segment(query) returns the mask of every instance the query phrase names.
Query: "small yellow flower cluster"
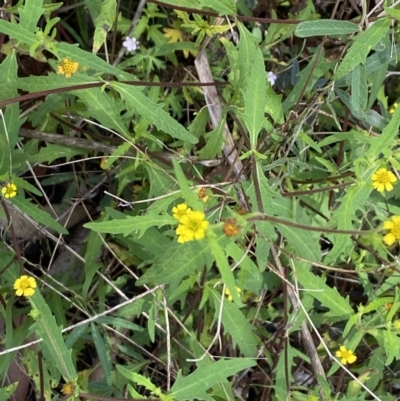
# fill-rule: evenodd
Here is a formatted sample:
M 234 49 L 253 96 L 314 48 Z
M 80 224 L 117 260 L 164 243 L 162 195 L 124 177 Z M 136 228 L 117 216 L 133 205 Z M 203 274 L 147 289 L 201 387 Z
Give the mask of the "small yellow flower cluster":
M 225 295 L 227 295 L 228 299 L 228 300 L 232 302 L 233 300 L 233 296 L 231 294 L 229 289 L 227 287 L 225 290 Z M 240 295 L 241 292 L 241 289 L 239 287 L 235 287 L 237 291 Z
M 70 78 L 73 74 L 77 72 L 79 66 L 79 62 L 74 62 L 70 60 L 67 58 L 63 58 L 57 70 L 57 74 L 60 74 L 65 75 L 66 78 Z
M 14 286 L 14 290 L 16 291 L 16 295 L 19 296 L 23 296 L 28 297 L 33 295 L 37 286 L 36 281 L 33 277 L 30 277 L 26 275 L 23 275 L 15 281 Z
M 4 197 L 8 199 L 8 198 L 12 198 L 16 196 L 17 194 L 17 187 L 16 185 L 12 183 L 9 183 L 2 187 L 1 191 Z
M 397 177 L 392 173 L 394 172 L 389 171 L 385 168 L 380 168 L 373 174 L 372 175 L 373 187 L 379 192 L 383 192 L 384 190 L 389 191 L 393 190 L 393 185 L 391 185 L 397 181 Z
M 179 220 L 179 224 L 176 230 L 176 234 L 178 235 L 178 242 L 182 243 L 190 241 L 203 239 L 205 237 L 205 233 L 210 223 L 205 219 L 204 213 L 197 211 L 193 211 L 187 204 L 183 203 L 178 205 L 172 209 L 173 216 Z
M 398 106 L 398 104 L 396 101 L 395 104 L 394 102 L 392 106 L 389 110 L 389 113 L 392 114 L 395 112 Z
M 352 350 L 348 349 L 344 346 L 340 346 L 340 348 L 336 353 L 336 357 L 341 358 L 341 363 L 345 365 L 346 364 L 350 364 L 354 363 L 357 359 L 357 357 Z
M 73 395 L 75 388 L 74 384 L 70 382 L 68 382 L 64 384 L 61 390 L 61 391 L 65 396 L 69 396 Z

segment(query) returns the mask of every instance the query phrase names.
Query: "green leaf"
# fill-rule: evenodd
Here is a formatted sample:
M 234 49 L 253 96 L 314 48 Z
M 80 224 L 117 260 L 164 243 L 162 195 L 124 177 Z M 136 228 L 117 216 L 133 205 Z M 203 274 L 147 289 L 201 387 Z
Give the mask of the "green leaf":
M 383 129 L 382 134 L 378 136 L 371 139 L 371 146 L 368 152 L 368 157 L 372 160 L 377 159 L 380 155 L 385 149 L 390 149 L 394 146 L 396 137 L 398 136 L 400 121 L 400 107 L 397 107 L 390 120 L 387 126 Z
M 317 20 L 313 21 L 305 21 L 300 23 L 296 26 L 295 33 L 296 37 L 304 38 L 314 36 L 341 36 L 354 33 L 359 32 L 359 27 L 355 24 L 351 22 L 346 21 L 330 20 Z
M 221 317 L 225 332 L 228 333 L 232 337 L 233 345 L 238 346 L 241 352 L 245 357 L 254 358 L 257 356 L 257 343 L 255 335 L 253 333 L 254 328 L 246 319 L 240 310 L 237 305 L 225 298 Z M 216 290 L 210 290 L 211 294 L 212 294 L 216 312 L 218 315 L 221 301 L 221 296 Z
M 37 24 L 43 12 L 42 6 L 43 4 L 43 0 L 37 0 L 33 1 L 26 1 L 23 7 L 18 7 L 20 18 L 20 25 L 25 29 L 31 32 L 35 31 Z
M 380 331 L 383 337 L 383 341 L 384 347 L 387 357 L 385 364 L 386 366 L 390 365 L 393 361 L 394 359 L 399 360 L 400 358 L 400 339 L 397 334 L 398 333 L 395 333 L 390 330 L 382 330 Z
M 341 199 L 341 204 L 334 212 L 331 220 L 337 222 L 337 228 L 341 230 L 354 230 L 352 219 L 355 218 L 355 211 L 360 207 L 366 203 L 369 195 L 372 191 L 372 186 L 370 187 L 353 185 L 347 189 L 346 193 Z M 346 255 L 347 250 L 351 243 L 349 236 L 337 234 L 330 237 L 334 244 L 333 248 L 329 252 L 324 259 L 324 263 L 329 265 L 337 263 L 337 258 L 341 255 Z M 375 169 L 375 167 L 365 170 L 364 176 L 366 181 L 370 177 Z
M 319 54 L 317 50 L 312 58 L 308 63 L 306 67 L 298 74 L 300 77 L 295 86 L 283 103 L 282 106 L 284 111 L 286 112 L 292 108 L 298 101 L 301 94 L 307 96 L 311 91 L 318 79 L 322 77 L 331 67 L 333 63 L 328 61 L 323 57 L 322 58 Z M 305 92 L 304 90 L 304 86 L 307 86 Z M 313 76 L 310 78 L 310 74 Z
M 60 88 L 67 88 L 71 86 L 74 86 L 87 83 L 97 83 L 101 82 L 100 80 L 79 72 L 70 77 L 71 78 L 66 79 L 65 76 L 52 73 L 46 76 L 32 76 L 24 78 L 19 78 L 17 82 L 17 87 L 22 90 L 29 92 L 38 92 L 42 91 L 55 89 Z
M 101 58 L 92 53 L 83 50 L 78 47 L 78 45 L 74 45 L 63 42 L 57 43 L 58 56 L 65 57 L 70 59 L 75 62 L 79 62 L 80 68 L 89 68 L 94 71 L 104 73 L 111 74 L 117 77 L 127 79 L 134 79 L 135 77 L 130 74 L 126 73 L 115 67 L 114 67 Z
M 204 210 L 204 204 L 200 200 L 194 190 L 190 188 L 190 184 L 183 172 L 182 168 L 175 158 L 172 159 L 175 175 L 178 182 L 181 190 L 181 194 L 185 201 L 193 210 L 202 211 Z
M 241 22 L 236 23 L 240 33 L 240 41 L 238 45 L 238 54 L 237 63 L 240 73 L 240 86 L 239 86 L 242 90 L 246 90 L 246 88 L 252 68 L 256 54 L 256 48 L 255 44 L 257 40 L 248 30 Z
M 152 266 L 146 269 L 145 273 L 136 282 L 137 285 L 152 284 L 152 285 L 165 284 L 171 285 L 171 292 L 175 289 L 185 277 L 207 266 L 211 266 L 210 247 L 206 241 L 193 241 L 182 244 L 172 243 L 167 247 L 164 252 L 157 255 Z
M 297 251 L 297 255 L 307 260 L 313 262 L 318 262 L 321 258 L 321 253 L 319 243 L 319 234 L 312 232 L 310 232 L 305 235 L 306 230 L 294 228 L 283 224 L 277 224 L 278 229 L 286 239 L 290 245 L 294 247 Z
M 222 278 L 223 282 L 227 287 L 236 304 L 242 306 L 242 303 L 236 289 L 236 284 L 234 276 L 229 263 L 226 256 L 224 248 L 218 239 L 210 236 L 211 237 L 207 238 L 210 246 L 210 250 L 215 259 L 217 265 Z
M 102 338 L 98 329 L 97 328 L 95 323 L 91 322 L 90 324 L 91 328 L 91 332 L 96 351 L 99 358 L 101 367 L 107 382 L 107 384 L 111 386 L 112 382 L 111 367 L 111 361 L 109 353 L 107 351 L 106 345 L 103 338 Z
M 255 59 L 251 69 L 249 72 L 249 80 L 243 95 L 244 99 L 244 107 L 243 118 L 249 133 L 251 147 L 254 149 L 257 147 L 257 143 L 258 135 L 262 127 L 264 120 L 264 113 L 266 100 L 266 74 L 264 64 L 263 56 L 260 49 L 258 47 L 255 52 Z
M 40 314 L 32 328 L 35 330 L 37 337 L 43 339 L 43 347 L 46 347 L 53 359 L 52 361 L 60 372 L 66 382 L 75 382 L 77 378 L 77 373 L 74 365 L 72 361 L 72 350 L 67 350 L 62 336 L 61 327 L 57 326 L 56 320 L 46 302 L 38 289 L 36 289 L 33 295 L 29 299 L 33 309 L 37 310 Z
M 36 36 L 32 33 L 18 24 L 9 22 L 4 19 L 0 19 L 0 32 L 4 34 L 9 36 L 10 38 L 15 40 L 20 41 L 30 46 L 34 44 L 37 40 Z
M 309 271 L 309 265 L 302 262 L 295 262 L 296 269 L 294 274 L 299 282 L 307 292 L 309 294 L 319 301 L 331 311 L 326 314 L 333 317 L 337 316 L 346 319 L 355 314 L 349 303 L 349 299 L 344 299 L 339 293 L 336 287 L 332 288 L 328 286 L 322 278 Z
M 40 208 L 36 205 L 18 195 L 15 197 L 10 199 L 10 202 L 14 205 L 24 214 L 26 214 L 36 221 L 42 225 L 50 228 L 61 234 L 68 234 L 68 230 L 52 218 L 51 215 Z
M 115 21 L 117 5 L 115 0 L 104 0 L 101 4 L 101 11 L 95 20 L 95 31 L 93 39 L 93 45 L 92 49 L 93 53 L 97 53 L 101 46 L 105 43 L 108 33 L 112 27 Z
M 222 15 L 236 15 L 237 10 L 236 9 L 236 5 L 234 1 L 235 0 L 217 0 L 219 1 L 211 0 L 200 0 L 200 4 L 199 5 L 203 8 L 207 7 L 212 9 L 219 13 L 220 17 Z
M 221 154 L 224 141 L 224 132 L 226 120 L 223 116 L 219 121 L 217 127 L 204 135 L 205 142 L 205 146 L 203 146 L 197 154 L 199 158 L 204 159 L 212 159 Z
M 366 76 L 366 72 L 365 65 L 360 64 L 355 67 L 352 73 L 351 98 L 352 110 L 363 110 L 367 107 L 368 95 L 368 90 Z
M 87 223 L 83 226 L 99 233 L 120 234 L 126 236 L 137 230 L 138 232 L 139 239 L 149 227 L 161 227 L 165 225 L 177 225 L 177 220 L 170 216 L 149 215 L 147 216 L 128 216 L 124 219 L 110 220 L 108 221 Z
M 121 116 L 121 109 L 122 107 L 120 99 L 115 99 L 100 88 L 92 88 L 79 91 L 71 91 L 77 96 L 86 104 L 90 116 L 96 119 L 105 127 L 115 130 L 126 138 L 131 140 L 131 136 Z
M 202 399 L 210 401 L 215 401 L 205 392 L 209 389 L 218 384 L 226 383 L 226 379 L 230 376 L 256 365 L 256 361 L 252 359 L 238 359 L 223 360 L 222 359 L 207 366 L 203 365 L 187 376 L 183 377 L 179 375 L 169 393 L 176 401 L 188 401 L 196 399 Z
M 138 89 L 129 85 L 117 82 L 113 82 L 109 85 L 120 93 L 121 97 L 126 101 L 127 105 L 133 109 L 137 114 L 145 118 L 159 129 L 167 133 L 173 137 L 194 144 L 198 142 L 198 139 L 179 123 L 174 119 L 165 111 L 163 109 L 163 105 L 154 103 Z
M 381 18 L 373 24 L 369 25 L 368 30 L 355 38 L 354 43 L 350 48 L 335 73 L 333 79 L 337 80 L 345 76 L 349 72 L 353 70 L 358 64 L 365 64 L 368 53 L 374 48 L 379 41 L 385 37 L 390 27 L 390 20 L 387 18 Z

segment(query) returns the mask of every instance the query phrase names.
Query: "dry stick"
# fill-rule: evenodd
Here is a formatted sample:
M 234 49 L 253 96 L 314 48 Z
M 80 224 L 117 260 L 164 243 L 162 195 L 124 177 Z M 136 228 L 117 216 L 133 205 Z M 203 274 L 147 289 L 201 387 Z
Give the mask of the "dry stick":
M 241 161 L 238 157 L 238 152 L 227 124 L 225 122 L 223 133 L 224 137 L 223 152 L 230 166 L 233 166 L 233 171 L 236 178 L 242 181 L 246 179 L 245 175 L 242 173 L 243 169 L 243 165 Z M 213 86 L 208 86 L 203 88 L 205 99 L 214 129 L 215 127 L 216 129 L 222 117 L 222 109 L 220 100 L 216 88 Z M 204 50 L 201 50 L 195 60 L 195 64 L 200 82 L 210 82 L 209 79 L 212 78 L 212 74 L 208 60 Z M 241 206 L 245 210 L 247 210 L 247 204 L 245 195 L 241 189 L 237 189 L 238 200 Z M 220 24 L 224 19 L 218 18 Z

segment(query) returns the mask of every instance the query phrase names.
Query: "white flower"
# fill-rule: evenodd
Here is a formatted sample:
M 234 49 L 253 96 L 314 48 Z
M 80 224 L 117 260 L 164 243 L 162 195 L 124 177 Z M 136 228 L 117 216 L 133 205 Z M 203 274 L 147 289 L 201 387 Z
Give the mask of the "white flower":
M 267 73 L 267 79 L 270 83 L 272 87 L 274 85 L 277 78 L 277 76 L 271 71 Z
M 132 37 L 133 38 L 127 37 L 126 37 L 124 42 L 122 44 L 127 50 L 128 51 L 135 51 L 138 47 L 139 43 L 136 38 Z

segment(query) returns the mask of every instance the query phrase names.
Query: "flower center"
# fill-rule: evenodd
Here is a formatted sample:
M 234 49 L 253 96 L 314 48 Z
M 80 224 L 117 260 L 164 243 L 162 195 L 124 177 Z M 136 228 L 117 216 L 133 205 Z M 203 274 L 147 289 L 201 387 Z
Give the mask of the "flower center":
M 390 183 L 390 179 L 389 176 L 386 171 L 382 172 L 377 173 L 377 181 L 382 184 Z
M 188 227 L 191 231 L 195 232 L 201 228 L 200 222 L 191 220 L 188 226 Z
M 62 63 L 62 66 L 65 73 L 71 73 L 71 74 L 75 72 L 75 63 L 68 60 L 64 60 Z
M 25 279 L 24 279 L 20 281 L 20 285 L 21 289 L 25 290 L 26 289 L 30 288 L 29 281 Z

